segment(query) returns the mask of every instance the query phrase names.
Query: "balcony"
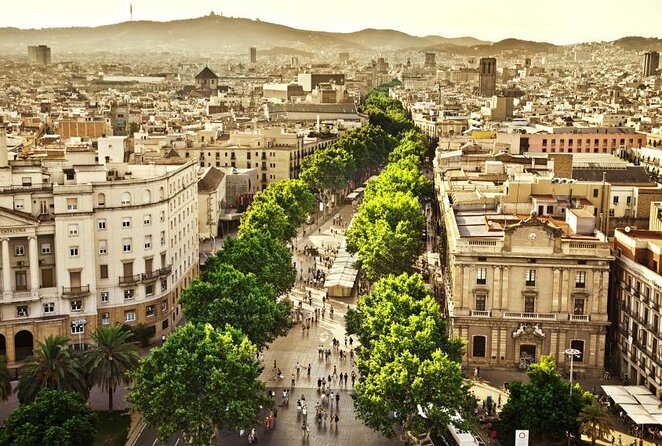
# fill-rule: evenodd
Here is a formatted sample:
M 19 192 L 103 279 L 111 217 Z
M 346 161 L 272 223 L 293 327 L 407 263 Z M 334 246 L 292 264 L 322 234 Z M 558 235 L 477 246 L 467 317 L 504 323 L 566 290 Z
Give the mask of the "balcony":
M 119 285 L 121 286 L 128 285 L 132 285 L 140 281 L 141 279 L 141 275 L 139 274 L 134 274 L 136 275 L 124 276 L 119 276 Z
M 572 314 L 568 316 L 570 321 L 589 322 L 590 320 L 590 315 L 578 315 Z
M 90 290 L 89 285 L 81 285 L 83 286 L 67 287 L 62 287 L 62 293 L 64 297 L 75 297 L 84 295 L 89 294 Z
M 161 276 L 167 276 L 171 274 L 172 272 L 172 265 L 169 265 L 158 270 L 158 274 Z
M 556 320 L 556 314 L 552 313 L 539 313 L 517 312 L 504 312 L 503 317 L 505 319 L 515 319 L 538 320 Z
M 160 277 L 160 270 L 155 270 L 150 272 L 144 273 L 141 274 L 141 278 L 143 282 L 149 281 L 153 281 Z
M 471 317 L 484 318 L 489 318 L 490 316 L 490 311 L 472 310 L 471 309 L 470 315 Z

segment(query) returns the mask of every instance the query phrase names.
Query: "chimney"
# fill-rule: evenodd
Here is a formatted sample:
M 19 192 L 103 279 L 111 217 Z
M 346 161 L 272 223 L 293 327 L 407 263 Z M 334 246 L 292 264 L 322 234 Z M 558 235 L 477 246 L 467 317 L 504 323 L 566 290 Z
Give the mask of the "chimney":
M 8 152 L 6 134 L 6 130 L 4 124 L 0 122 L 0 168 L 8 167 Z

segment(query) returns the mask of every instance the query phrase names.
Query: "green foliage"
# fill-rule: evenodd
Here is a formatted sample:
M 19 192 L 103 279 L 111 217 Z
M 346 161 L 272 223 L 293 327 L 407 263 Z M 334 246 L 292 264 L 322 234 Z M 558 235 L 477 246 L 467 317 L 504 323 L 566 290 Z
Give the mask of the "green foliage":
M 140 346 L 145 347 L 149 346 L 149 342 L 154 333 L 153 329 L 151 329 L 143 323 L 140 323 L 135 325 L 124 324 L 123 328 L 131 333 L 130 340 L 134 342 L 137 342 Z
M 358 321 L 356 329 L 362 347 L 357 350 L 357 365 L 361 378 L 357 384 L 353 396 L 356 410 L 360 417 L 369 426 L 389 436 L 393 435 L 395 423 L 402 423 L 406 429 L 418 432 L 426 430 L 422 419 L 417 416 L 419 406 L 426 408 L 427 416 L 434 426 L 442 430 L 449 423 L 451 414 L 463 411 L 469 400 L 468 389 L 464 383 L 459 363 L 463 353 L 462 342 L 449 340 L 446 323 L 439 318 L 440 309 L 420 276 L 403 274 L 397 277 L 391 276 L 379 281 L 369 295 L 361 297 L 353 320 Z M 396 418 L 390 417 L 393 412 L 398 413 Z
M 417 129 L 411 129 L 402 134 L 398 144 L 389 155 L 389 161 L 394 162 L 414 156 L 413 157 L 418 160 L 418 167 L 420 168 L 427 157 L 428 147 L 424 135 Z
M 91 385 L 99 385 L 101 389 L 108 392 L 109 411 L 113 411 L 113 393 L 118 385 L 129 384 L 129 374 L 139 366 L 140 356 L 137 346 L 131 340 L 132 334 L 121 325 L 116 324 L 111 326 L 100 326 L 91 334 L 94 344 L 84 355 L 84 362 L 88 375 L 88 380 Z
M 265 394 L 264 385 L 259 381 L 260 367 L 255 358 L 256 348 L 241 332 L 230 327 L 215 329 L 209 324 L 196 324 L 188 323 L 171 334 L 163 346 L 152 350 L 150 356 L 144 359 L 139 370 L 133 375 L 134 384 L 127 398 L 143 416 L 149 425 L 157 426 L 159 440 L 165 442 L 169 436 L 176 432 L 182 432 L 185 444 L 197 446 L 208 445 L 215 429 L 226 428 L 237 431 L 258 422 L 261 406 L 268 406 L 269 400 Z
M 36 446 L 87 446 L 93 443 L 96 430 L 97 418 L 94 412 L 87 406 L 85 398 L 80 393 L 58 390 L 42 389 L 35 397 L 34 401 L 21 405 L 11 413 L 0 433 L 0 444 L 7 445 Z
M 251 205 L 247 210 L 242 217 L 239 229 L 239 236 L 249 232 L 255 232 L 267 234 L 271 237 L 281 241 L 286 241 L 292 238 L 296 235 L 296 229 L 288 220 L 287 214 L 283 208 L 274 201 L 270 200 L 261 203 L 257 206 Z
M 610 420 L 609 411 L 601 405 L 593 398 L 590 404 L 584 406 L 579 414 L 577 420 L 580 426 L 580 432 L 588 436 L 591 440 L 592 445 L 596 445 L 596 440 L 602 436 L 606 436 L 610 431 Z
M 86 373 L 80 355 L 68 347 L 69 339 L 59 336 L 50 335 L 43 342 L 38 342 L 35 354 L 26 360 L 21 369 L 21 378 L 17 387 L 18 397 L 21 404 L 29 403 L 34 400 L 39 392 L 44 388 L 57 390 L 78 392 L 86 398 L 90 394 L 86 379 Z
M 335 145 L 317 151 L 303 159 L 301 163 L 301 172 L 300 177 L 308 186 L 311 190 L 319 193 L 326 190 L 338 190 L 344 188 L 355 171 L 355 161 L 351 153 Z
M 361 312 L 353 308 L 349 308 L 344 316 L 345 326 L 345 330 L 348 335 L 358 334 L 361 326 L 362 320 L 362 316 Z
M 351 155 L 355 163 L 355 175 L 357 179 L 361 179 L 365 178 L 381 164 L 386 161 L 388 154 L 395 145 L 395 140 L 380 127 L 370 125 L 366 125 L 346 133 L 339 140 L 334 143 L 334 146 L 345 151 Z
M 364 194 L 365 201 L 368 201 L 381 194 L 388 195 L 393 195 L 400 191 L 405 193 L 409 191 L 420 200 L 429 200 L 433 198 L 434 192 L 433 183 L 423 175 L 421 173 L 415 157 L 407 157 L 398 160 L 387 165 L 381 173 L 375 178 L 369 181 Z
M 125 446 L 127 439 L 129 427 L 131 419 L 130 413 L 121 411 L 97 411 L 98 421 L 97 425 L 98 427 L 93 445 L 91 446 Z
M 7 400 L 11 394 L 12 391 L 11 386 L 9 369 L 8 369 L 6 356 L 0 355 L 0 400 L 3 401 Z
M 192 283 L 182 294 L 180 302 L 187 320 L 196 323 L 209 323 L 216 328 L 223 328 L 227 324 L 242 331 L 250 341 L 261 347 L 272 341 L 277 337 L 286 334 L 290 326 L 289 316 L 291 307 L 288 301 L 277 301 L 275 293 L 271 287 L 260 282 L 254 274 L 250 273 L 245 274 L 228 264 L 222 264 L 215 270 L 207 273 L 205 282 L 195 278 Z
M 296 232 L 297 228 L 303 224 L 314 210 L 315 204 L 315 198 L 306 184 L 303 180 L 293 179 L 287 179 L 270 184 L 265 190 L 258 192 L 255 196 L 251 206 L 259 206 L 267 202 L 272 201 L 279 205 L 284 211 L 287 217 L 289 225 L 288 233 Z
M 271 286 L 277 296 L 287 293 L 294 285 L 296 278 L 296 270 L 293 265 L 291 252 L 285 245 L 268 234 L 252 231 L 244 233 L 238 238 L 229 237 L 225 240 L 222 250 L 205 260 L 205 271 L 202 276 L 202 280 L 207 280 L 208 276 L 220 267 L 220 264 L 228 264 L 245 273 L 253 273 L 261 283 Z
M 391 135 L 395 136 L 405 131 L 412 129 L 413 125 L 412 121 L 408 119 L 407 115 L 400 102 L 391 98 L 383 91 L 373 90 L 361 107 L 361 112 L 369 114 L 369 121 L 371 125 L 378 126 Z
M 568 432 L 575 436 L 579 436 L 579 426 L 578 417 L 584 407 L 591 404 L 593 398 L 590 392 L 585 392 L 576 383 L 571 396 L 569 384 L 565 382 L 557 370 L 553 356 L 542 356 L 540 363 L 531 365 L 527 371 L 530 381 L 527 385 L 517 381 L 510 383 L 508 401 L 503 407 L 497 429 L 500 440 L 504 445 L 514 445 L 515 429 L 528 429 L 533 440 L 541 442 L 546 441 L 557 442 L 563 440 Z
M 398 274 L 410 270 L 412 265 L 422 248 L 420 236 L 425 226 L 425 221 L 419 201 L 410 193 L 397 192 L 393 195 L 385 194 L 374 196 L 364 202 L 347 233 L 347 246 L 350 253 L 358 253 L 361 266 L 370 280 L 375 280 L 390 274 Z

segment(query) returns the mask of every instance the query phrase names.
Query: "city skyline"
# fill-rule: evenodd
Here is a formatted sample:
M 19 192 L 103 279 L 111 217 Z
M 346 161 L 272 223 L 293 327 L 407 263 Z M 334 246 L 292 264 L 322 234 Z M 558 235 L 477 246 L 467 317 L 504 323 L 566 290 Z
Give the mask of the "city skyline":
M 531 2 L 522 0 L 498 1 L 477 0 L 469 4 L 442 4 L 421 0 L 411 2 L 406 15 L 398 7 L 375 9 L 368 5 L 341 0 L 323 14 L 312 14 L 307 4 L 300 0 L 287 1 L 287 7 L 274 8 L 265 0 L 253 0 L 229 4 L 215 0 L 191 0 L 184 5 L 174 0 L 148 0 L 118 1 L 102 0 L 91 3 L 80 0 L 63 0 L 57 3 L 40 0 L 26 0 L 6 11 L 0 19 L 0 28 L 41 28 L 99 26 L 129 21 L 132 8 L 133 20 L 168 21 L 200 17 L 213 11 L 220 15 L 253 19 L 309 30 L 335 32 L 353 32 L 368 28 L 391 29 L 418 36 L 437 35 L 448 37 L 460 37 L 469 36 L 492 41 L 514 38 L 564 44 L 598 41 L 608 41 L 627 36 L 658 37 L 662 35 L 657 27 L 654 14 L 642 14 L 635 19 L 622 10 L 622 4 L 614 0 L 573 2 L 566 0 L 555 1 L 554 9 L 542 10 L 531 7 Z M 637 0 L 631 11 L 655 10 L 655 0 Z M 35 18 L 34 11 L 39 11 L 39 17 Z

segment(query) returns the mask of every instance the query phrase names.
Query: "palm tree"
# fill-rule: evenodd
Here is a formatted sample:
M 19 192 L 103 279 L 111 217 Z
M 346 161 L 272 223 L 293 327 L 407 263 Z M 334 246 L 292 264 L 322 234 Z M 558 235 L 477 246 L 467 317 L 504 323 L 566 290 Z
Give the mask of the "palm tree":
M 7 360 L 6 356 L 0 355 L 0 400 L 4 401 L 8 399 L 11 394 L 11 387 L 9 370 L 7 366 Z
M 116 325 L 99 327 L 91 334 L 95 344 L 85 354 L 85 363 L 88 374 L 89 384 L 98 385 L 103 389 L 108 391 L 108 410 L 113 411 L 113 393 L 118 385 L 130 383 L 129 372 L 137 369 L 140 359 L 139 348 L 131 341 L 132 333 L 117 323 Z
M 51 335 L 42 342 L 38 342 L 35 354 L 27 359 L 25 363 L 21 368 L 21 377 L 17 389 L 19 402 L 23 404 L 33 401 L 40 390 L 46 388 L 79 392 L 87 398 L 89 391 L 85 373 L 80 356 L 74 350 L 67 348 L 70 340 L 64 337 Z
M 606 435 L 610 432 L 609 421 L 609 413 L 607 409 L 601 406 L 595 399 L 591 404 L 584 406 L 579 415 L 577 420 L 580 425 L 580 431 L 590 437 L 592 445 L 596 445 L 596 441 L 602 434 Z

